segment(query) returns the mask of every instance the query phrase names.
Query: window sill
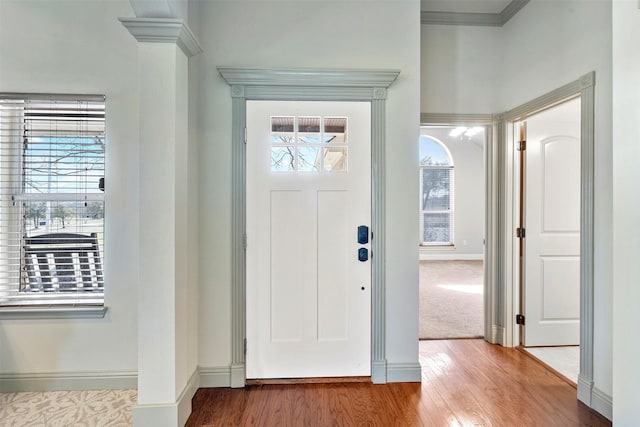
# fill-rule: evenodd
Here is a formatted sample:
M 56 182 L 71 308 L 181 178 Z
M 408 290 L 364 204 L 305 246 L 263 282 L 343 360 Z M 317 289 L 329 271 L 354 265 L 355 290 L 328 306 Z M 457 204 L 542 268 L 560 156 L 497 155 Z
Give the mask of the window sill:
M 455 244 L 448 244 L 444 243 L 442 244 L 420 244 L 420 248 L 423 250 L 431 250 L 429 249 L 436 250 L 455 250 L 456 248 Z
M 0 320 L 27 319 L 87 319 L 104 318 L 108 308 L 104 306 L 74 306 L 76 307 L 66 306 L 57 307 L 49 306 L 43 306 L 41 307 L 0 307 Z

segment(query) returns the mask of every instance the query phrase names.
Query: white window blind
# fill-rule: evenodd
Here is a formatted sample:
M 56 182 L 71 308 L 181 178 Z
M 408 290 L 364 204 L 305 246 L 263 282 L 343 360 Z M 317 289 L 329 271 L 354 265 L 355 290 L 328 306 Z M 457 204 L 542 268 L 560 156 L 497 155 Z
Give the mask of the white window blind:
M 452 244 L 453 240 L 453 211 L 452 207 L 453 185 L 453 167 L 439 167 L 429 166 L 421 168 L 421 178 L 422 198 L 421 203 L 422 238 L 422 242 L 426 244 Z
M 103 259 L 104 224 L 105 114 L 104 96 L 42 95 L 0 94 L 0 306 L 45 305 L 86 305 L 103 304 L 104 296 Z
M 423 245 L 452 245 L 454 241 L 454 171 L 453 162 L 448 151 L 442 143 L 434 138 L 423 135 L 420 142 L 420 223 L 421 241 Z

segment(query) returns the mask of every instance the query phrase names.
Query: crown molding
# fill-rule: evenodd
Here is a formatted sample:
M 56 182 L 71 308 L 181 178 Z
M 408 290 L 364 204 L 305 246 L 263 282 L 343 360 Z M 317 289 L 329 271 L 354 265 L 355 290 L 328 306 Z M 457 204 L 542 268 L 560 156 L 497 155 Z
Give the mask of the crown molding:
M 217 67 L 218 71 L 228 84 L 232 86 L 240 85 L 249 86 L 265 86 L 274 85 L 283 86 L 332 87 L 363 87 L 386 88 L 399 76 L 400 70 L 356 70 L 334 69 L 270 69 L 235 67 Z M 385 95 L 381 92 L 380 96 Z
M 186 19 L 187 15 L 187 0 L 129 0 L 136 16 L 142 18 L 181 18 Z
M 445 12 L 431 12 L 425 11 L 421 13 L 421 23 L 429 25 L 449 25 L 472 26 L 482 26 L 501 27 L 502 25 L 500 14 L 480 13 L 467 13 Z
M 501 27 L 507 23 L 513 16 L 527 4 L 531 0 L 513 0 L 499 13 L 467 13 L 445 12 L 433 12 L 425 11 L 421 12 L 421 23 L 429 25 L 449 25 L 472 26 L 482 26 Z
M 183 19 L 165 18 L 118 18 L 123 26 L 140 42 L 163 43 L 175 43 L 180 47 L 187 57 L 197 55 L 203 51 L 197 39 L 186 24 Z
M 506 24 L 509 20 L 527 4 L 531 0 L 512 0 L 502 11 L 500 14 L 502 22 L 502 25 Z

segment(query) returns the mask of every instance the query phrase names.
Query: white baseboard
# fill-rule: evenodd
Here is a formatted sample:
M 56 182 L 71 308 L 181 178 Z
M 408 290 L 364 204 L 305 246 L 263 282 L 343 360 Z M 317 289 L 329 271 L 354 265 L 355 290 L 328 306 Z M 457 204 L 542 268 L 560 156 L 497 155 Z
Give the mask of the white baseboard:
M 137 371 L 129 371 L 81 372 L 36 373 L 28 374 L 0 374 L 0 392 L 18 392 L 41 391 L 98 390 L 137 389 Z
M 596 387 L 595 387 L 594 383 L 579 376 L 577 384 L 577 394 L 578 400 L 582 402 L 589 407 L 606 417 L 607 419 L 612 420 L 613 414 L 613 398 Z
M 372 369 L 371 378 L 373 383 L 402 382 L 421 382 L 421 368 L 419 363 L 399 363 L 395 364 L 382 362 L 372 364 Z M 224 367 L 203 367 L 199 368 L 200 378 L 200 387 L 231 387 L 231 366 Z
M 613 402 L 612 397 L 598 389 L 597 387 L 594 387 L 592 392 L 591 407 L 611 421 L 613 417 Z
M 199 369 L 200 373 L 200 387 L 206 388 L 227 387 L 231 387 L 231 369 L 229 365 L 225 367 L 208 367 L 204 368 L 202 367 Z
M 199 369 L 197 366 L 195 369 L 178 399 L 178 418 L 179 426 L 184 426 L 186 423 L 192 411 L 192 398 L 200 387 L 200 376 Z
M 417 362 L 415 363 L 387 363 L 387 382 L 421 382 L 422 376 L 421 365 Z
M 133 427 L 180 427 L 184 426 L 192 410 L 191 403 L 193 396 L 199 387 L 200 375 L 197 367 L 175 402 L 166 404 L 138 404 L 133 409 Z
M 483 254 L 477 254 L 451 253 L 429 253 L 428 251 L 424 251 L 420 250 L 420 261 L 433 260 L 483 260 L 484 258 Z
M 137 371 L 121 371 L 119 372 L 82 372 L 60 373 L 18 374 L 0 374 L 0 392 L 54 391 L 67 390 L 104 390 L 137 389 Z M 196 369 L 182 393 L 178 402 L 168 405 L 138 405 L 136 411 L 140 413 L 152 412 L 159 407 L 166 408 L 161 411 L 164 417 L 172 413 L 171 407 L 177 408 L 186 398 L 189 403 L 198 388 L 231 387 L 232 379 L 232 370 L 230 366 L 220 367 L 200 367 Z M 380 362 L 372 366 L 372 381 L 376 383 L 397 382 L 419 382 L 421 378 L 421 369 L 419 363 L 388 363 Z M 175 410 L 176 416 L 180 412 Z

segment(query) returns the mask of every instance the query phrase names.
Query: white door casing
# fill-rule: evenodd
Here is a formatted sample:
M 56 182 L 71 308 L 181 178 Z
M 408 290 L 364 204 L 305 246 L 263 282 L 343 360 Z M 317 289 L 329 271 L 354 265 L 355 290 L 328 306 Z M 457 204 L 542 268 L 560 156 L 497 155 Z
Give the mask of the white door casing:
M 579 345 L 580 339 L 580 97 L 527 118 L 525 185 L 525 254 L 524 312 L 526 320 L 523 343 L 529 346 Z
M 357 250 L 363 247 L 370 250 L 370 244 L 357 244 L 357 225 L 371 225 L 371 104 L 364 102 L 321 102 L 247 101 L 247 351 L 246 360 L 247 378 L 286 378 L 371 375 L 371 264 L 357 260 Z M 298 117 L 347 118 L 347 142 L 341 146 L 347 150 L 346 171 L 307 170 L 314 169 L 314 165 L 291 159 L 302 171 L 272 171 L 272 147 L 276 156 L 282 154 L 282 141 L 273 145 L 271 129 L 272 117 Z M 301 143 L 287 147 L 291 152 L 313 150 L 313 144 Z M 314 147 L 319 154 L 323 148 L 321 144 Z
M 230 387 L 244 387 L 246 379 L 245 349 L 246 335 L 246 264 L 245 243 L 246 221 L 246 101 L 251 100 L 312 100 L 369 102 L 371 106 L 372 196 L 372 229 L 376 237 L 371 243 L 372 250 L 376 255 L 371 261 L 372 276 L 371 327 L 371 380 L 375 383 L 386 383 L 390 374 L 386 356 L 385 328 L 386 322 L 386 253 L 385 249 L 386 223 L 385 207 L 386 203 L 385 185 L 386 167 L 385 152 L 386 140 L 385 133 L 387 88 L 393 83 L 399 74 L 400 70 L 282 69 L 218 66 L 217 70 L 230 87 L 232 117 L 232 157 L 231 250 L 231 346 Z

